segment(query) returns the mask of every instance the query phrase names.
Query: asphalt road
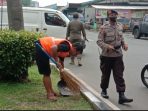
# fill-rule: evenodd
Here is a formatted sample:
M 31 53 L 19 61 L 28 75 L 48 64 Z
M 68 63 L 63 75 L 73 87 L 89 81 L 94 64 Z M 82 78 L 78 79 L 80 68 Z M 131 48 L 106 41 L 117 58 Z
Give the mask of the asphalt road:
M 113 78 L 113 76 L 111 76 L 110 84 L 108 89 L 108 93 L 110 97 L 109 100 L 118 107 L 122 110 L 147 110 L 148 108 L 148 89 L 142 84 L 140 76 L 141 71 L 143 66 L 147 63 L 148 63 L 148 53 L 147 49 L 148 45 L 148 38 L 146 39 L 142 38 L 144 39 L 137 40 L 139 39 L 134 39 L 132 35 L 130 33 L 126 33 L 124 34 L 125 40 L 129 46 L 129 50 L 126 52 L 124 52 L 124 59 L 125 67 L 124 76 L 126 84 L 126 91 L 125 93 L 127 97 L 135 99 L 134 100 L 132 103 L 124 105 L 119 105 L 118 102 L 118 94 L 116 91 L 115 84 Z M 99 66 L 100 62 L 99 57 L 99 52 L 98 47 L 96 43 L 97 38 L 98 34 L 97 32 L 87 31 L 87 37 L 89 40 L 90 41 L 85 44 L 87 45 L 85 51 L 84 49 L 83 57 L 82 61 L 83 65 L 82 67 L 78 67 L 77 65 L 71 65 L 69 64 L 70 60 L 70 58 L 66 58 L 65 65 L 66 68 L 68 68 L 80 78 L 96 90 L 96 91 L 101 92 L 100 86 L 101 74 Z M 60 35 L 56 37 L 65 37 L 65 34 L 61 35 L 60 33 Z

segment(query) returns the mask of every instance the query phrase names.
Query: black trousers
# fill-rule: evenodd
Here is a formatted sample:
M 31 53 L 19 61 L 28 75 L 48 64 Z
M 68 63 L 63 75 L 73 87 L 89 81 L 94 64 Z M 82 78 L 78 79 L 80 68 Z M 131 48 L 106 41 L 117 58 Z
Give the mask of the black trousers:
M 123 59 L 122 55 L 121 57 L 108 57 L 100 56 L 100 68 L 102 72 L 101 82 L 100 87 L 103 89 L 107 89 L 109 85 L 110 75 L 111 75 L 111 71 L 113 71 L 113 75 L 116 86 L 117 92 L 125 92 L 125 87 L 126 89 L 125 82 L 123 76 L 124 66 Z
M 49 62 L 49 57 L 46 55 L 44 53 L 40 48 L 35 45 L 35 48 L 36 52 L 35 57 L 38 69 L 39 73 L 43 75 L 49 76 L 51 74 L 51 70 Z M 39 41 L 35 41 L 40 45 L 41 45 Z

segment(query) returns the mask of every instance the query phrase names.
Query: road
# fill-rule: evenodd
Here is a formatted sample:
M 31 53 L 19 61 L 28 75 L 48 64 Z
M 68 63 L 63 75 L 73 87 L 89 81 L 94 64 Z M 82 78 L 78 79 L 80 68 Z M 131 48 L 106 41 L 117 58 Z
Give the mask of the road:
M 147 49 L 148 45 L 148 39 L 143 39 L 137 40 L 139 39 L 134 39 L 132 35 L 130 33 L 126 33 L 125 35 L 124 33 L 125 41 L 129 44 L 129 48 L 128 52 L 124 52 L 124 59 L 125 67 L 124 76 L 126 84 L 126 93 L 125 91 L 126 96 L 134 99 L 134 101 L 132 103 L 124 105 L 119 105 L 118 102 L 118 93 L 116 92 L 115 85 L 113 78 L 113 76 L 111 76 L 110 84 L 108 89 L 108 93 L 110 97 L 109 100 L 118 107 L 122 110 L 147 110 L 148 108 L 148 104 L 147 106 L 148 100 L 148 89 L 142 84 L 140 76 L 141 70 L 143 66 L 147 63 L 148 63 L 148 53 Z M 68 58 L 66 58 L 65 65 L 66 68 L 68 68 L 80 78 L 88 84 L 97 91 L 100 92 L 101 92 L 100 85 L 101 78 L 101 74 L 99 66 L 100 62 L 99 57 L 99 52 L 98 47 L 96 43 L 97 38 L 98 34 L 97 32 L 93 32 L 87 31 L 87 37 L 89 40 L 89 42 L 85 44 L 88 45 L 84 51 L 84 52 L 82 61 L 83 65 L 82 67 L 78 67 L 77 65 L 69 65 L 70 59 Z M 63 35 L 65 38 L 64 34 Z

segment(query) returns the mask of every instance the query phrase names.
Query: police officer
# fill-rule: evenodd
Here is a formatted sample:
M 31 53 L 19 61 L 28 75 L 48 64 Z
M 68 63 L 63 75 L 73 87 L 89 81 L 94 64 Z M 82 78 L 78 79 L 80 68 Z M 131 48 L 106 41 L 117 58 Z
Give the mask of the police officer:
M 119 94 L 119 99 L 118 103 L 121 104 L 131 102 L 134 100 L 132 99 L 128 99 L 124 94 L 126 86 L 125 87 L 125 82 L 123 77 L 124 65 L 123 60 L 123 56 L 122 49 L 125 51 L 129 50 L 128 49 L 128 45 L 125 43 L 122 32 L 122 25 L 116 22 L 118 14 L 115 10 L 108 10 L 107 13 L 108 19 L 109 21 L 100 27 L 100 29 L 97 42 L 98 46 L 102 49 L 102 52 L 100 56 L 100 68 L 102 72 L 101 82 L 100 86 L 102 90 L 101 95 L 101 96 L 105 98 L 109 98 L 109 96 L 107 94 L 107 89 L 109 85 L 109 82 L 111 71 L 113 71 L 113 75 L 116 86 L 116 89 Z

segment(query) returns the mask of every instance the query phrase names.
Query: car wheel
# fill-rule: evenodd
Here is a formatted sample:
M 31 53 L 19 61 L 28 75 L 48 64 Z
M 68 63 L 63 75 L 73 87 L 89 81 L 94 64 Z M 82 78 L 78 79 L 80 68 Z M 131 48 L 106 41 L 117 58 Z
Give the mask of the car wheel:
M 135 40 L 136 39 L 140 39 L 141 33 L 140 35 L 140 30 L 137 28 L 135 28 L 133 33 L 134 35 Z

